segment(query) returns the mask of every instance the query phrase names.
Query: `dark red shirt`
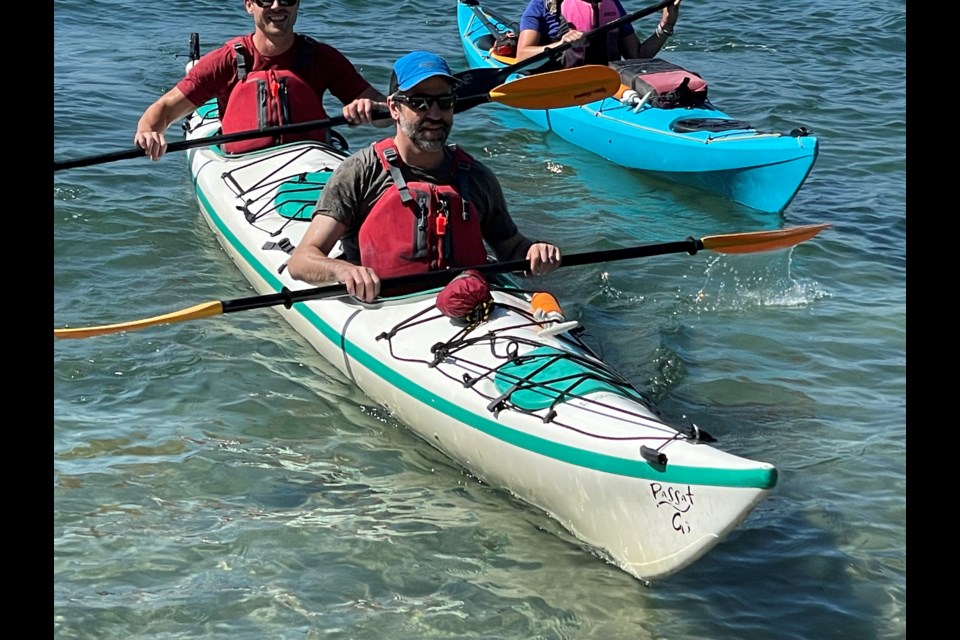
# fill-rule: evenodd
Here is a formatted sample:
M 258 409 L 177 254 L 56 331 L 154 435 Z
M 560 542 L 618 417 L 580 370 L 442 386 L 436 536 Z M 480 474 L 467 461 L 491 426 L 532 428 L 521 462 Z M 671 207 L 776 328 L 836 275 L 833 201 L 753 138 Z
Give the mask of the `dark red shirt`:
M 238 80 L 235 60 L 236 54 L 232 45 L 228 43 L 202 56 L 176 86 L 191 103 L 200 106 L 213 97 L 217 98 L 221 114 L 225 112 L 227 99 Z M 315 90 L 321 101 L 328 90 L 343 104 L 350 103 L 371 86 L 358 72 L 350 61 L 335 48 L 324 43 L 317 43 L 312 59 L 295 71 Z M 253 35 L 249 34 L 242 37 L 248 60 L 252 52 L 252 65 L 247 72 L 263 70 L 291 70 L 300 47 L 307 46 L 302 35 L 298 35 L 294 46 L 282 54 L 270 57 L 262 55 L 253 44 Z

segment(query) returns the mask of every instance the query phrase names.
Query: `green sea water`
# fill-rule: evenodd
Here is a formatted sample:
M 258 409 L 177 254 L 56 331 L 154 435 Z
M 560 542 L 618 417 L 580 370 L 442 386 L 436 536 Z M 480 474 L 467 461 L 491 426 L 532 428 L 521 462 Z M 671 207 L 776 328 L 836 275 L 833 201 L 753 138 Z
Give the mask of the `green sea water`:
M 594 555 L 546 515 L 469 476 L 375 405 L 271 310 L 251 311 L 89 340 L 53 341 L 54 501 L 53 597 L 54 637 L 62 639 L 159 638 L 439 638 L 669 640 L 896 640 L 906 638 L 906 5 L 890 0 L 867 4 L 759 0 L 747 7 L 713 0 L 685 0 L 676 33 L 662 55 L 704 75 L 714 103 L 732 116 L 778 131 L 804 125 L 820 138 L 820 156 L 804 186 L 783 215 L 765 214 L 617 167 L 573 147 L 502 105 L 483 105 L 457 116 L 453 138 L 499 173 L 514 218 L 529 236 L 553 240 L 568 253 L 829 221 L 831 228 L 791 250 L 744 256 L 676 255 L 559 270 L 547 280 L 568 314 L 586 326 L 592 345 L 671 416 L 692 420 L 718 438 L 724 450 L 777 465 L 781 482 L 742 525 L 704 559 L 664 581 L 647 586 Z M 56 172 L 53 181 L 53 327 L 100 324 L 157 315 L 202 302 L 252 296 L 252 290 L 201 220 L 183 153 L 155 163 L 138 159 Z M 181 78 L 191 32 L 199 32 L 204 51 L 252 27 L 240 1 L 155 2 L 54 0 L 54 157 L 58 160 L 130 148 L 142 109 Z M 412 49 L 428 48 L 446 56 L 456 71 L 466 68 L 456 31 L 455 2 L 359 0 L 349 2 L 304 0 L 297 29 L 338 46 L 374 84 L 385 89 L 393 60 Z M 381 129 L 340 129 L 355 150 L 377 138 Z M 519 15 L 525 2 L 491 1 L 497 13 Z M 641 33 L 655 29 L 655 18 L 638 21 Z

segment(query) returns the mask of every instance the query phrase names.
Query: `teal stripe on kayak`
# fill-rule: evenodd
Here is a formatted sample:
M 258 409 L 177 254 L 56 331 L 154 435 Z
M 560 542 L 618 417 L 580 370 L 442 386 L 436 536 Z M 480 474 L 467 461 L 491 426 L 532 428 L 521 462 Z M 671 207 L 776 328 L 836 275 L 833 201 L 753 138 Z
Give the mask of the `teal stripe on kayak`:
M 346 351 L 347 355 L 391 385 L 422 403 L 494 438 L 537 454 L 579 467 L 612 474 L 672 483 L 743 488 L 770 489 L 777 485 L 778 475 L 776 468 L 736 470 L 696 467 L 685 467 L 669 464 L 661 472 L 642 459 L 630 460 L 589 451 L 554 442 L 509 428 L 491 419 L 477 415 L 424 389 L 351 342 L 342 339 L 341 334 L 309 308 L 304 301 L 293 305 L 323 336 Z M 279 291 L 284 285 L 272 270 L 264 266 L 257 257 L 249 252 L 218 215 L 209 201 L 194 181 L 195 190 L 199 200 L 209 216 L 225 238 L 275 291 Z

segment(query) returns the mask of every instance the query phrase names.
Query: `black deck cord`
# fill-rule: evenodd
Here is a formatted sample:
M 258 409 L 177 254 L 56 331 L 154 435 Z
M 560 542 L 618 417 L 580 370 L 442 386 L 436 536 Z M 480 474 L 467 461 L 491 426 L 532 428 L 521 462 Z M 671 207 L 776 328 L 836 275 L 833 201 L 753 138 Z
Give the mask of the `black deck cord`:
M 692 439 L 707 442 L 714 441 L 710 436 L 694 425 L 692 430 L 664 422 L 664 427 L 673 430 L 673 435 L 667 438 L 646 436 L 645 437 L 617 438 L 595 434 L 562 422 L 554 422 L 556 411 L 552 409 L 540 418 L 546 423 L 552 423 L 558 427 L 574 431 L 596 438 L 617 440 L 626 439 L 649 440 L 667 440 Z M 568 390 L 588 379 L 594 378 L 610 384 L 624 386 L 637 395 L 643 405 L 653 412 L 656 416 L 660 416 L 660 412 L 643 393 L 634 387 L 616 371 L 603 369 L 610 377 L 602 378 L 596 375 L 580 374 L 554 380 L 579 379 Z M 470 338 L 463 337 L 469 327 L 465 327 L 446 344 L 439 343 L 433 347 L 433 351 L 448 352 L 487 340 L 492 350 L 500 337 L 494 332 L 489 332 Z M 493 355 L 507 361 L 496 367 L 486 367 L 486 372 L 474 378 L 465 373 L 462 382 L 465 388 L 471 388 L 476 382 L 497 372 L 503 365 L 518 359 L 516 355 L 516 340 L 510 338 L 505 355 Z M 500 398 L 485 396 L 491 401 L 492 411 L 509 410 L 532 416 L 537 416 L 536 412 L 524 409 L 510 402 L 503 393 Z M 388 339 L 402 328 L 412 326 L 411 321 L 422 316 L 435 307 L 431 307 L 416 314 L 398 325 L 390 332 L 386 332 L 378 337 Z M 583 359 L 581 355 L 559 352 L 553 356 L 542 355 L 533 357 L 551 358 L 554 362 L 560 358 Z M 390 352 L 392 357 L 409 362 L 420 362 L 429 366 L 433 366 L 430 362 L 420 359 L 402 358 L 393 353 L 391 344 Z M 616 411 L 638 418 L 646 418 L 642 414 L 616 409 Z M 441 318 L 439 314 L 432 317 L 422 318 L 417 324 Z M 593 404 L 613 408 L 600 402 L 587 400 Z M 521 341 L 536 346 L 540 343 Z M 513 389 L 519 388 L 520 384 L 516 384 Z M 520 356 L 521 360 L 528 356 Z M 617 381 L 618 376 L 623 382 Z M 499 399 L 499 406 L 495 405 Z M 453 379 L 449 374 L 443 373 Z
M 555 406 L 564 397 L 579 397 L 569 392 L 579 385 L 591 379 L 630 391 L 648 409 L 662 419 L 661 412 L 645 393 L 641 391 L 616 370 L 597 366 L 589 357 L 557 350 L 556 354 L 517 356 L 516 343 L 523 343 L 536 347 L 541 346 L 538 342 L 509 338 L 506 355 L 498 355 L 494 350 L 494 356 L 506 361 L 495 367 L 486 367 L 486 372 L 476 377 L 471 377 L 465 374 L 462 383 L 465 388 L 472 388 L 476 382 L 497 372 L 503 365 L 519 360 L 543 358 L 548 360 L 546 364 L 522 378 L 517 377 L 517 381 L 506 392 L 488 402 L 488 407 L 496 416 L 501 410 L 509 409 L 529 415 L 537 414 L 509 402 L 509 396 L 527 383 L 529 389 L 535 389 L 529 378 L 562 358 L 567 358 L 585 364 L 591 371 L 554 379 L 553 383 L 569 380 L 577 381 L 559 393 L 558 398 L 552 402 L 549 411 L 541 418 L 545 423 L 552 422 L 556 415 Z M 386 339 L 390 342 L 390 355 L 399 360 L 423 363 L 435 368 L 443 358 L 460 349 L 487 340 L 493 350 L 499 337 L 494 331 L 469 338 L 464 337 L 477 326 L 467 324 L 453 337 L 445 343 L 438 343 L 430 347 L 435 356 L 432 362 L 398 357 L 392 350 L 392 338 L 404 328 L 441 318 L 442 314 L 425 318 L 425 314 L 436 309 L 435 305 L 420 311 L 377 336 L 377 340 Z M 715 438 L 694 423 L 683 426 L 663 422 L 677 433 L 674 439 L 685 438 L 700 442 L 716 442 Z M 647 448 L 647 454 L 641 453 L 652 464 L 665 464 L 665 458 L 657 451 Z M 294 302 L 290 289 L 284 287 L 275 299 L 282 299 L 285 307 L 290 308 Z M 515 309 L 535 322 L 526 309 L 494 301 L 491 306 L 501 306 Z M 602 364 L 602 360 L 578 338 L 571 338 L 572 342 L 580 346 Z M 564 424 L 557 424 L 561 427 L 581 432 L 596 437 L 601 437 Z M 505 291 L 524 291 L 516 288 L 497 287 Z M 234 304 L 230 310 L 238 310 L 242 306 Z M 630 412 L 624 412 L 630 415 L 641 416 Z
M 518 22 L 506 18 L 487 8 L 482 11 L 503 25 L 508 27 L 512 30 L 514 34 L 519 35 L 520 28 Z M 472 4 L 468 2 L 467 5 Z
M 435 304 L 434 306 L 426 308 L 416 313 L 412 316 L 404 320 L 389 330 L 381 333 L 376 336 L 375 340 L 387 339 L 389 342 L 401 329 L 427 321 L 425 320 L 415 323 L 413 321 L 419 318 L 435 308 Z M 434 318 L 429 318 L 426 320 L 433 319 Z
M 487 409 L 493 413 L 495 417 L 498 416 L 504 405 L 509 399 L 512 394 L 525 383 L 529 383 L 532 377 L 545 369 L 558 360 L 563 355 L 558 355 L 554 357 L 546 360 L 548 361 L 532 372 L 523 377 L 521 377 L 503 393 L 499 397 L 495 398 L 487 405 Z
M 577 397 L 572 392 L 576 387 L 590 380 L 594 380 L 621 389 L 655 413 L 660 413 L 646 395 L 615 370 L 599 366 L 589 358 L 557 349 L 555 353 L 518 356 L 517 345 L 521 343 L 534 347 L 543 346 L 536 342 L 523 339 L 509 338 L 505 354 L 501 355 L 494 350 L 497 341 L 501 339 L 496 333 L 490 332 L 470 338 L 462 337 L 474 327 L 467 325 L 455 336 L 446 342 L 434 344 L 431 350 L 435 357 L 427 366 L 436 367 L 447 356 L 465 347 L 488 341 L 494 357 L 505 361 L 495 367 L 486 367 L 487 371 L 483 374 L 475 377 L 464 376 L 463 384 L 465 388 L 471 388 L 480 380 L 499 371 L 506 364 L 534 360 L 540 358 L 548 360 L 543 366 L 523 378 L 510 374 L 503 374 L 518 380 L 508 391 L 501 395 L 499 402 L 506 401 L 513 392 L 520 388 L 536 389 L 536 385 L 529 378 L 560 359 L 568 359 L 579 363 L 587 369 L 586 371 L 554 379 L 548 382 L 555 383 L 571 380 L 575 381 L 564 390 L 558 392 L 559 396 L 551 404 L 551 411 L 543 422 L 550 422 L 554 413 L 552 409 L 566 397 Z M 403 327 L 398 325 L 392 331 L 390 335 L 382 334 L 377 338 L 392 337 Z M 498 402 L 496 399 L 490 406 Z
M 310 149 L 295 148 L 285 151 L 285 153 L 294 155 L 282 165 L 250 186 L 245 188 L 234 178 L 233 173 L 240 170 L 268 160 L 275 159 L 276 155 L 257 158 L 222 174 L 221 178 L 230 185 L 232 190 L 236 197 L 243 199 L 243 205 L 237 205 L 238 210 L 242 211 L 246 221 L 252 225 L 262 217 L 273 211 L 276 211 L 277 207 L 270 208 L 269 205 L 273 203 L 273 194 L 268 188 L 285 182 L 297 176 L 303 177 L 303 172 L 288 176 L 284 174 L 277 178 L 277 174 L 310 151 Z M 258 200 L 249 200 L 245 197 L 253 190 L 259 188 L 266 189 L 259 199 L 271 197 L 271 200 L 257 211 L 251 210 L 251 205 L 255 204 Z M 280 229 L 270 234 L 275 237 L 280 234 L 293 221 L 292 217 L 284 223 Z
M 589 371 L 575 376 L 583 378 L 580 382 L 592 379 L 629 391 L 631 396 L 638 400 L 657 416 L 661 415 L 660 410 L 644 392 L 636 388 L 627 378 L 613 368 L 598 366 L 594 360 L 603 363 L 603 359 L 577 336 L 560 337 L 584 350 L 588 356 L 574 353 L 561 353 L 562 357 L 578 362 Z M 489 332 L 469 338 L 464 337 L 477 326 L 470 322 L 458 334 L 445 343 L 438 343 L 432 346 L 431 351 L 435 356 L 432 362 L 422 361 L 434 368 L 449 354 L 470 345 L 488 340 L 492 351 L 499 337 L 493 332 Z M 544 346 L 537 342 L 523 339 L 510 338 L 506 355 L 499 355 L 494 351 L 494 356 L 506 360 L 504 364 L 515 361 L 540 357 L 550 357 L 545 355 L 517 356 L 516 343 L 522 343 L 534 347 Z M 377 339 L 390 339 L 404 328 L 413 325 L 412 321 L 422 316 L 431 309 L 436 309 L 435 305 L 416 314 L 387 331 L 378 335 Z M 490 309 L 497 306 L 513 309 L 528 318 L 531 324 L 537 324 L 529 310 L 515 305 L 499 302 L 490 302 Z M 499 370 L 499 367 L 489 368 L 484 375 L 463 379 L 464 387 L 469 388 L 473 386 L 480 380 Z M 510 287 L 491 286 L 491 290 L 529 293 L 534 292 Z M 419 322 L 424 322 L 437 318 L 425 318 Z M 391 355 L 397 359 L 406 360 L 396 356 L 391 350 Z M 512 344 L 514 353 L 509 352 Z

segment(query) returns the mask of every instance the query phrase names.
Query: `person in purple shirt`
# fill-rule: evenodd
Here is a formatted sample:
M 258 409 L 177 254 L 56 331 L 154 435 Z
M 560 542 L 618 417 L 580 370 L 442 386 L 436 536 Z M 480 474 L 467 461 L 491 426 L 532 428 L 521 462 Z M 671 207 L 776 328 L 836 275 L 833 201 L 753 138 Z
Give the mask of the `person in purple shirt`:
M 632 25 L 627 23 L 609 33 L 606 39 L 600 38 L 595 44 L 588 44 L 584 33 L 627 14 L 620 0 L 530 0 L 520 19 L 516 57 L 518 61 L 533 56 L 559 44 L 572 43 L 572 48 L 564 52 L 561 59 L 542 68 L 572 67 L 584 64 L 603 64 L 620 59 L 643 58 L 654 57 L 666 43 L 667 38 L 671 35 L 679 15 L 679 6 L 683 0 L 677 0 L 663 9 L 661 19 L 655 32 L 641 43 Z M 579 16 L 578 24 L 574 24 L 565 16 Z M 594 13 L 595 6 L 599 13 Z

